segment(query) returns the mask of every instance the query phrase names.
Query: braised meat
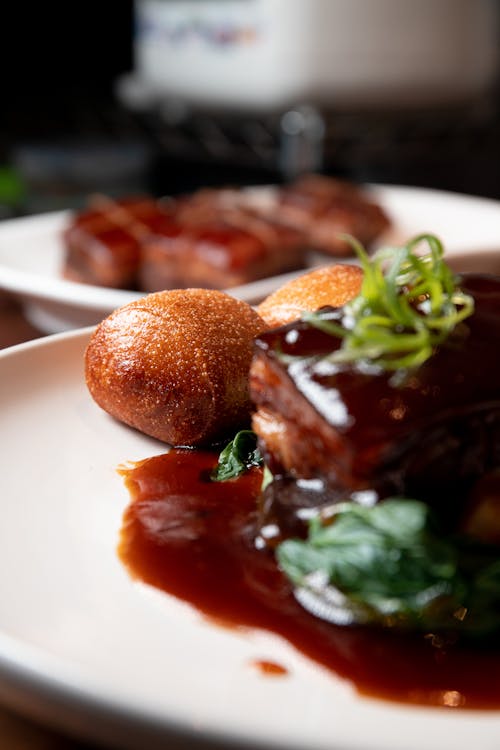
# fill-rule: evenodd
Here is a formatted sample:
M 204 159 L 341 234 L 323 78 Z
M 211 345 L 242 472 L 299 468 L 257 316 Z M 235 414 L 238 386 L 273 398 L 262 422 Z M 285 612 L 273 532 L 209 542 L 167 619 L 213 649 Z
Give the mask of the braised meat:
M 181 288 L 200 286 L 219 289 L 233 287 L 263 278 L 295 270 L 302 267 L 305 261 L 305 249 L 300 235 L 292 229 L 235 211 L 231 217 L 212 218 L 210 223 L 184 225 L 172 224 L 168 231 L 150 236 L 143 244 L 141 265 L 138 276 L 140 289 L 154 291 L 170 288 Z
M 337 237 L 338 232 L 348 232 L 369 246 L 388 225 L 388 219 L 380 208 L 369 201 L 361 190 L 327 178 L 309 177 L 283 188 L 255 191 L 231 188 L 205 189 L 174 199 L 131 198 L 116 200 L 101 196 L 91 198 L 87 209 L 72 219 L 62 235 L 65 250 L 62 272 L 65 278 L 82 283 L 119 288 L 138 289 L 146 292 L 185 287 L 228 288 L 305 267 L 309 250 L 320 250 L 329 254 L 352 254 L 352 248 Z
M 93 198 L 88 210 L 77 214 L 65 230 L 62 237 L 65 249 L 65 253 L 62 273 L 65 278 L 72 281 L 116 288 L 136 289 L 141 254 L 141 240 L 146 233 L 145 222 L 158 215 L 158 209 L 154 201 L 147 198 L 130 198 L 119 201 L 112 201 L 104 197 Z
M 250 377 L 251 396 L 257 408 L 253 421 L 266 460 L 274 474 L 293 479 L 320 479 L 329 492 L 344 498 L 368 489 L 379 497 L 395 495 L 420 498 L 444 506 L 459 505 L 465 493 L 479 477 L 500 466 L 500 358 L 497 351 L 500 338 L 500 278 L 468 274 L 460 287 L 475 298 L 475 311 L 423 365 L 400 380 L 395 374 L 359 363 L 332 364 L 327 355 L 340 346 L 340 339 L 300 320 L 258 336 Z
M 283 221 L 303 233 L 309 246 L 317 250 L 333 256 L 346 256 L 352 253 L 351 247 L 339 235 L 346 234 L 352 235 L 368 248 L 390 225 L 389 217 L 380 206 L 370 199 L 369 195 L 352 184 L 319 175 L 308 175 L 281 189 L 279 195 L 279 213 Z
M 201 191 L 190 197 L 167 201 L 139 200 L 114 201 L 104 198 L 92 201 L 90 210 L 77 215 L 63 235 L 66 250 L 63 275 L 70 280 L 97 285 L 146 291 L 200 286 L 219 289 L 247 283 L 264 277 L 295 270 L 304 266 L 306 249 L 302 235 L 296 230 L 257 213 L 251 201 L 247 203 L 240 196 L 236 202 L 233 190 Z

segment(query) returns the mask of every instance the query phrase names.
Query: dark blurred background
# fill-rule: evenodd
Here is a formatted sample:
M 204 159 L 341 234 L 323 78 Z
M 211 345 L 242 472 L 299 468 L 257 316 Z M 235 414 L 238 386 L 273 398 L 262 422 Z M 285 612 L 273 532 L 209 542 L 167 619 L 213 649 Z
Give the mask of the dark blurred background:
M 387 102 L 337 107 L 333 101 L 304 96 L 274 106 L 250 107 L 181 101 L 183 97 L 146 93 L 136 75 L 137 4 L 124 0 L 90 1 L 83 3 L 10 5 L 2 10 L 3 41 L 0 47 L 1 96 L 0 139 L 0 217 L 80 206 L 88 193 L 98 191 L 115 195 L 148 192 L 159 195 L 183 192 L 205 185 L 258 184 L 283 181 L 304 170 L 314 169 L 356 181 L 416 185 L 500 198 L 500 89 L 497 77 L 490 74 L 487 84 L 461 100 L 425 102 L 409 108 L 388 106 Z M 236 0 L 221 0 L 229 8 Z M 479 6 L 470 0 L 470 8 Z

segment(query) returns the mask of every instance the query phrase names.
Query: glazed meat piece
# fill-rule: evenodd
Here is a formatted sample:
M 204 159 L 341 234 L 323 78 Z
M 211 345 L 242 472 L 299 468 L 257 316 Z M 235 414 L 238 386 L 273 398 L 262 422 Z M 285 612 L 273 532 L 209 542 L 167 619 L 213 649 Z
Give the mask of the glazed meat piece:
M 438 506 L 454 508 L 454 518 L 466 491 L 485 473 L 500 466 L 500 358 L 497 353 L 500 336 L 500 278 L 470 275 L 463 278 L 461 289 L 475 298 L 475 311 L 429 359 L 400 382 L 390 373 L 356 364 L 331 364 L 327 354 L 339 347 L 341 340 L 301 321 L 265 333 L 258 337 L 250 375 L 251 397 L 258 408 L 252 421 L 264 454 L 273 472 L 284 477 L 321 479 L 332 492 L 344 497 L 358 491 L 369 490 L 382 497 L 392 494 L 421 498 Z
M 87 211 L 77 214 L 63 233 L 65 252 L 62 273 L 65 278 L 78 282 L 117 288 L 139 289 L 148 292 L 171 288 L 202 287 L 221 289 L 241 285 L 263 278 L 299 269 L 306 265 L 308 250 L 315 249 L 333 255 L 353 255 L 352 247 L 338 237 L 339 233 L 350 233 L 368 247 L 389 225 L 389 220 L 380 207 L 375 204 L 357 187 L 321 176 L 307 176 L 288 186 L 278 189 L 245 190 L 234 188 L 204 189 L 174 199 L 128 198 L 116 200 L 102 196 L 91 198 Z
M 299 269 L 305 264 L 305 247 L 302 233 L 268 216 L 260 215 L 257 202 L 241 190 L 205 190 L 174 200 L 131 199 L 115 201 L 101 196 L 91 202 L 90 210 L 76 216 L 62 236 L 66 248 L 63 271 L 65 278 L 75 281 L 118 288 L 140 289 L 147 292 L 186 287 L 225 288 L 247 283 L 264 277 Z
M 201 286 L 218 289 L 234 287 L 259 279 L 298 269 L 305 264 L 305 252 L 301 235 L 292 229 L 274 222 L 236 210 L 231 210 L 231 215 L 213 215 L 209 222 L 203 211 L 191 215 L 190 220 L 175 221 L 163 231 L 151 235 L 143 244 L 141 264 L 139 272 L 139 287 L 144 290 L 153 291 L 168 288 L 184 288 L 192 286 Z
M 209 224 L 215 216 L 221 219 L 223 215 L 236 210 L 251 210 L 252 203 L 244 191 L 233 188 L 203 188 L 193 193 L 181 196 L 168 202 L 180 222 L 186 225 L 194 225 Z
M 63 271 L 64 278 L 75 282 L 115 288 L 123 288 L 134 289 L 136 285 L 136 278 L 140 255 L 140 246 L 136 238 L 128 231 L 118 227 L 105 223 L 96 228 L 90 224 L 71 227 L 66 233 L 66 252 Z
M 141 242 L 148 230 L 144 222 L 151 222 L 160 212 L 154 201 L 148 198 L 129 198 L 118 201 L 113 201 L 103 196 L 96 196 L 90 203 L 89 210 L 77 215 L 63 233 L 65 252 L 62 274 L 68 280 L 108 287 L 134 289 L 137 285 L 137 275 L 141 257 Z
M 139 277 L 139 287 L 144 290 L 155 291 L 166 288 L 185 288 L 191 286 L 203 286 L 209 288 L 228 288 L 301 268 L 305 262 L 305 246 L 301 233 L 277 221 L 271 216 L 264 216 L 259 213 L 259 202 L 244 191 L 226 188 L 200 190 L 164 204 L 172 224 L 154 233 L 144 242 Z
M 303 233 L 309 246 L 319 251 L 336 256 L 352 255 L 352 249 L 339 235 L 348 234 L 353 236 L 364 245 L 368 247 L 390 227 L 390 219 L 380 206 L 372 200 L 369 195 L 359 188 L 351 184 L 327 177 L 316 175 L 308 175 L 281 189 L 278 198 L 279 204 L 277 209 L 282 220 Z
M 375 204 L 357 187 L 321 176 L 307 176 L 282 189 L 241 190 L 236 188 L 204 189 L 178 198 L 155 200 L 149 197 L 133 197 L 116 200 L 102 196 L 92 197 L 87 210 L 76 215 L 62 234 L 65 251 L 61 275 L 73 281 L 116 288 L 138 289 L 149 292 L 165 289 L 199 286 L 222 289 L 245 284 L 263 278 L 299 269 L 306 265 L 308 250 L 315 249 L 333 255 L 353 255 L 352 248 L 338 237 L 339 233 L 350 233 L 368 247 L 389 225 L 389 220 L 380 207 Z

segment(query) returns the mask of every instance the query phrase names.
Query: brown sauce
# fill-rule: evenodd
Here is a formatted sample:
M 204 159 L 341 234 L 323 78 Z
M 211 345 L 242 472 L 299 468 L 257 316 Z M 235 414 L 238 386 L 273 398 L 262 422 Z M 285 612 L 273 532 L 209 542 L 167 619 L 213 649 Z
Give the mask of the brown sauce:
M 313 617 L 295 601 L 289 584 L 278 569 L 270 550 L 257 550 L 254 545 L 256 529 L 256 505 L 261 483 L 261 471 L 255 470 L 239 479 L 223 483 L 210 483 L 208 476 L 217 459 L 215 453 L 174 450 L 169 453 L 146 460 L 122 471 L 132 500 L 125 512 L 118 553 L 132 576 L 192 604 L 207 616 L 230 626 L 266 629 L 283 637 L 305 655 L 353 684 L 360 693 L 373 697 L 407 703 L 455 708 L 500 709 L 500 648 L 496 650 L 461 646 L 443 647 L 431 636 L 406 636 L 367 628 L 337 627 Z
M 267 676 L 278 677 L 284 676 L 288 674 L 287 668 L 282 665 L 272 661 L 266 660 L 254 660 L 250 665 L 262 674 Z
M 425 499 L 447 528 L 458 523 L 470 489 L 478 479 L 499 466 L 500 426 L 500 358 L 497 353 L 500 336 L 500 278 L 470 274 L 463 279 L 462 289 L 475 298 L 474 314 L 456 329 L 428 360 L 398 377 L 382 368 L 366 368 L 366 362 L 357 360 L 339 366 L 328 361 L 328 355 L 341 346 L 342 340 L 302 319 L 265 332 L 257 336 L 250 378 L 250 395 L 260 418 L 274 436 L 259 447 L 273 475 L 325 479 L 330 489 L 339 488 L 341 495 L 364 489 L 375 491 L 380 498 L 392 495 Z M 345 308 L 324 308 L 322 313 L 337 325 L 344 325 Z

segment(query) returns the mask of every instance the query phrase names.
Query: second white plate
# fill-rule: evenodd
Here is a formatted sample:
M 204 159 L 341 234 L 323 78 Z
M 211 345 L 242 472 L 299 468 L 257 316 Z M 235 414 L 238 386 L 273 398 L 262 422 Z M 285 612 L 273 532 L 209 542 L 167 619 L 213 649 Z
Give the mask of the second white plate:
M 57 213 L 5 221 L 0 224 L 0 287 L 16 294 L 25 302 L 27 314 L 34 324 L 48 333 L 66 330 L 97 323 L 114 309 L 140 296 L 136 293 L 68 282 L 60 277 L 63 254 L 60 232 L 69 218 L 68 212 Z M 373 197 L 383 206 L 393 221 L 393 229 L 383 240 L 392 243 L 404 242 L 415 234 L 430 232 L 437 234 L 444 242 L 449 256 L 472 250 L 487 253 L 500 250 L 500 202 L 445 192 L 407 187 L 371 186 Z M 231 289 L 232 294 L 251 303 L 258 301 L 296 274 L 287 274 Z

